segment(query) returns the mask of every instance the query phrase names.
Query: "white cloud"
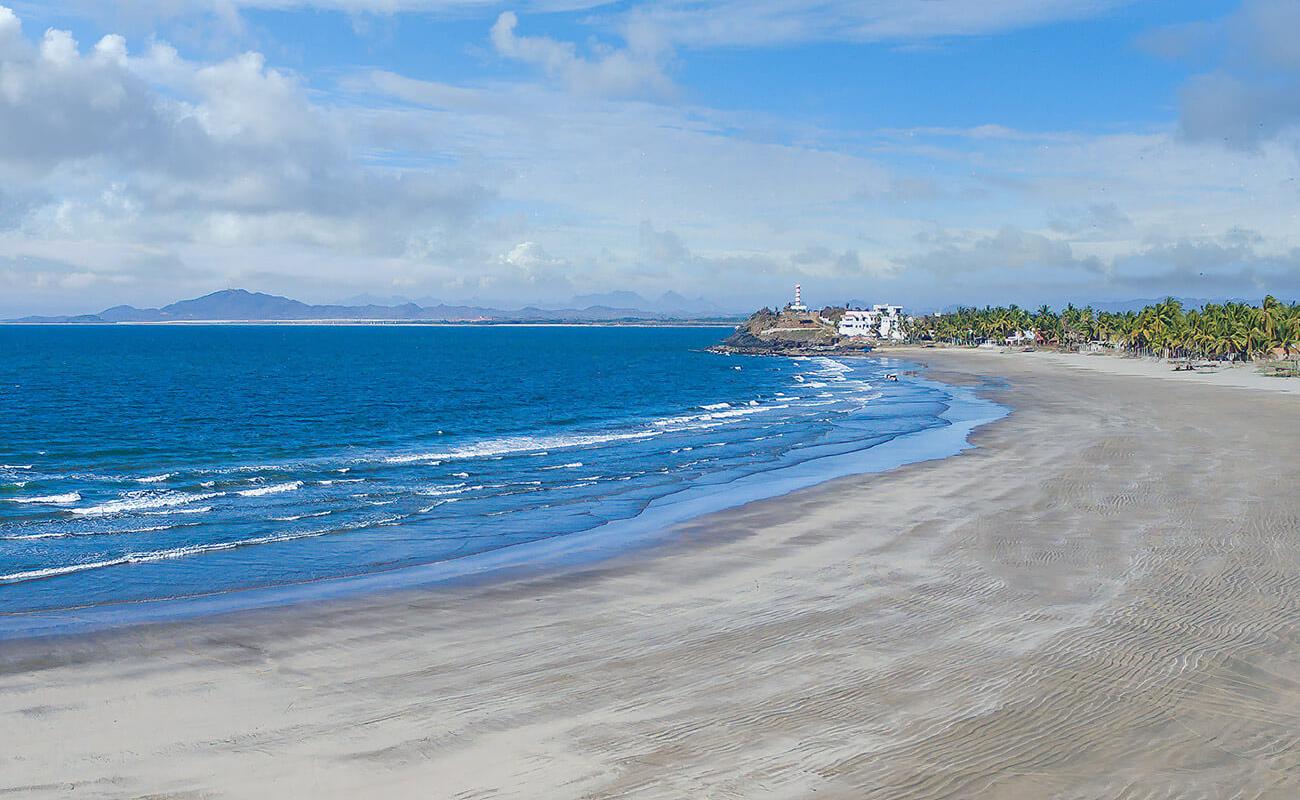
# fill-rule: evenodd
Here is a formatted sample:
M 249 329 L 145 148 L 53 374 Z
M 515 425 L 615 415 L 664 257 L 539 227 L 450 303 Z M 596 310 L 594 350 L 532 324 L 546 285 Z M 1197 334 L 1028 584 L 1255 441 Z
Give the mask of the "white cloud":
M 565 300 L 570 293 L 621 289 L 710 295 L 730 307 L 784 297 L 788 283 L 801 279 L 810 295 L 843 299 L 882 291 L 905 302 L 967 300 L 975 292 L 1034 292 L 1126 291 L 1150 281 L 1292 280 L 1299 241 L 1294 176 L 1300 172 L 1295 134 L 1283 125 L 1247 150 L 1230 150 L 1163 130 L 1105 135 L 1021 130 L 994 122 L 969 127 L 839 131 L 753 113 L 635 100 L 657 84 L 611 57 L 644 53 L 645 67 L 659 70 L 674 40 L 657 29 L 620 29 L 629 44 L 621 51 L 522 34 L 513 15 L 481 33 L 500 55 L 533 66 L 549 80 L 436 82 L 382 70 L 362 70 L 323 87 L 252 52 L 214 61 L 194 60 L 162 42 L 134 52 L 119 35 L 82 47 L 64 34 L 23 33 L 15 15 L 0 12 L 0 256 L 8 301 L 22 296 L 31 310 L 77 310 L 37 305 L 59 299 L 92 310 L 112 302 L 154 303 L 234 284 L 323 300 L 381 287 L 456 300 L 486 294 L 508 302 Z M 917 23 L 909 31 L 937 30 L 922 10 L 900 0 L 853 8 L 828 1 L 809 14 L 810 22 L 868 14 Z M 798 3 L 656 5 L 704 15 L 732 7 L 740 24 L 800 7 Z M 1007 3 L 1000 24 L 1032 24 L 1028 5 Z M 1092 13 L 1105 4 L 1047 4 L 1033 13 Z M 1258 238 L 1235 245 L 1226 232 L 1247 226 Z M 1237 266 L 1192 270 L 1196 257 Z
M 1011 226 L 1005 226 L 992 234 L 980 235 L 947 232 L 922 237 L 921 241 L 932 248 L 919 253 L 901 257 L 900 262 L 904 267 L 920 269 L 947 277 L 964 278 L 984 274 L 1031 268 L 1060 268 L 1102 272 L 1104 267 L 1096 257 L 1077 257 L 1069 240 L 1024 230 Z
M 604 48 L 589 58 L 580 57 L 574 44 L 545 37 L 517 36 L 518 18 L 514 12 L 503 12 L 491 28 L 491 41 L 497 53 L 504 57 L 532 64 L 576 91 L 594 95 L 611 97 L 643 95 L 666 96 L 672 92 L 672 84 L 661 69 L 656 51 Z
M 385 170 L 366 167 L 359 159 L 345 123 L 334 113 L 312 103 L 296 75 L 268 67 L 262 54 L 250 52 L 217 63 L 191 63 L 163 44 L 138 57 L 129 56 L 124 39 L 107 35 L 85 55 L 67 31 L 48 30 L 36 48 L 14 35 L 17 19 L 6 10 L 0 14 L 0 173 L 10 191 L 40 189 L 58 199 L 25 216 L 29 235 L 210 239 L 221 243 L 296 240 L 364 251 L 402 251 L 413 232 L 461 226 L 488 195 L 471 181 L 448 172 Z
M 1208 61 L 1213 68 L 1190 79 L 1179 92 L 1181 130 L 1192 141 L 1217 142 L 1236 149 L 1253 149 L 1300 124 L 1300 10 L 1300 4 L 1292 0 L 1245 0 L 1235 11 L 1218 20 L 1181 24 L 1151 31 L 1138 42 L 1152 53 L 1171 59 L 1188 59 L 1202 66 Z
M 598 20 L 626 31 L 633 45 L 659 49 L 670 42 L 696 46 L 764 45 L 816 41 L 914 41 L 934 38 L 984 35 L 1044 24 L 1095 17 L 1137 0 L 873 0 L 651 0 L 635 4 L 625 11 L 617 0 L 168 0 L 120 0 L 113 4 L 118 16 L 157 19 L 204 12 L 227 20 L 236 9 L 320 9 L 355 14 L 384 14 L 416 13 L 463 16 L 508 11 L 543 13 L 592 9 Z M 88 13 L 103 13 L 105 4 L 88 0 L 71 0 Z
M 1134 0 L 953 0 L 944 3 L 931 0 L 766 0 L 758 3 L 753 0 L 666 0 L 635 6 L 625 17 L 630 41 L 657 41 L 695 47 L 745 45 L 773 45 L 815 41 L 916 41 L 936 38 L 984 35 L 1049 23 L 1094 17 L 1128 4 Z
M 566 262 L 561 259 L 553 258 L 541 245 L 531 241 L 525 241 L 516 245 L 500 258 L 503 263 L 528 271 L 564 266 Z

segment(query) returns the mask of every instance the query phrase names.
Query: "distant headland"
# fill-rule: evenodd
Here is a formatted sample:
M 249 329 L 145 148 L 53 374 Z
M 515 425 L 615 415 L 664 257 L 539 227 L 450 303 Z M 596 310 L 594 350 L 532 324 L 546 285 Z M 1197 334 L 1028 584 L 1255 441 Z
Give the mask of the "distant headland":
M 789 355 L 846 354 L 866 352 L 883 343 L 902 341 L 905 337 L 906 322 L 901 305 L 877 304 L 868 309 L 829 306 L 817 311 L 810 309 L 803 303 L 801 285 L 795 284 L 793 301 L 778 310 L 764 308 L 754 313 L 721 343 L 711 348 L 713 352 L 758 355 Z
M 50 316 L 29 316 L 3 321 L 20 324 L 151 324 L 174 323 L 248 323 L 421 324 L 659 324 L 663 325 L 704 324 L 731 325 L 742 319 L 739 315 L 693 310 L 688 307 L 653 310 L 597 304 L 576 308 L 543 308 L 531 306 L 514 310 L 442 304 L 422 305 L 412 302 L 390 305 L 372 303 L 315 305 L 285 297 L 240 289 L 228 289 L 154 308 L 138 308 L 128 305 L 115 306 L 94 314 Z

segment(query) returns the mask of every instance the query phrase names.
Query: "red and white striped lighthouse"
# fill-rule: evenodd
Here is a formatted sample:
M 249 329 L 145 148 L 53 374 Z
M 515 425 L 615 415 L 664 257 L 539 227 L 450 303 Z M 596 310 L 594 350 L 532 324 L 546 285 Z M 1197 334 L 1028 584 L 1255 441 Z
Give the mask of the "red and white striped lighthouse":
M 794 289 L 794 302 L 789 307 L 791 311 L 802 312 L 807 312 L 807 307 L 803 305 L 801 297 L 801 288 L 800 284 L 795 284 Z

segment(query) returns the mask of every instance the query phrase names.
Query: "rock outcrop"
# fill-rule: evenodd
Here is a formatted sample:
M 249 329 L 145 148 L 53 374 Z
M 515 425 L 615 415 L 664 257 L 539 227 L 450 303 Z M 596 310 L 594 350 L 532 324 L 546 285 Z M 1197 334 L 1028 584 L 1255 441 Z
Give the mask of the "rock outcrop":
M 816 312 L 797 312 L 786 310 L 778 312 L 765 308 L 754 313 L 724 341 L 710 349 L 715 352 L 745 354 L 796 355 L 861 352 L 871 349 L 870 345 L 860 339 L 839 336 L 836 327 Z

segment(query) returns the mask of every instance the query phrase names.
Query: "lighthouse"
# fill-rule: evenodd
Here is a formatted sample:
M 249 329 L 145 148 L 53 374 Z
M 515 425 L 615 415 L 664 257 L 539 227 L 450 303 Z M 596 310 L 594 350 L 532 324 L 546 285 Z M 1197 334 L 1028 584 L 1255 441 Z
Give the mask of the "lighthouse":
M 794 289 L 794 302 L 787 308 L 791 311 L 796 312 L 807 312 L 808 308 L 802 303 L 801 294 L 801 288 L 800 284 L 795 284 Z

